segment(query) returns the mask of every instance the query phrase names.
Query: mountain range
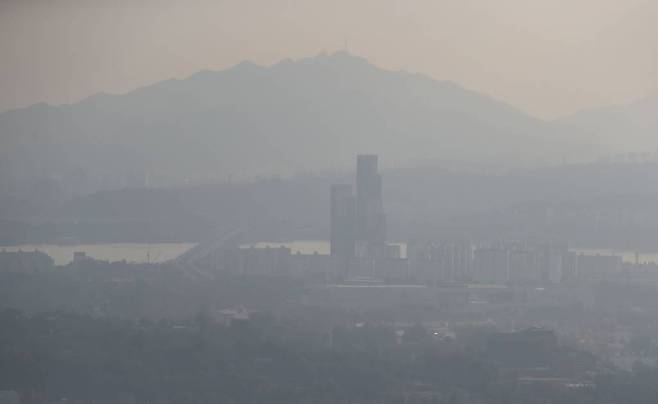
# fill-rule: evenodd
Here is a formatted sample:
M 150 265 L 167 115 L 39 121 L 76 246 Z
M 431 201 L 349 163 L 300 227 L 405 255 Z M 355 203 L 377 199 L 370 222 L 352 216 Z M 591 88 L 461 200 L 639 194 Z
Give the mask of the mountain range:
M 380 153 L 388 166 L 408 166 L 430 162 L 470 162 L 507 165 L 538 165 L 592 156 L 602 151 L 585 129 L 571 122 L 549 122 L 534 118 L 509 105 L 451 82 L 437 81 L 420 74 L 379 69 L 360 57 L 342 51 L 294 61 L 286 59 L 268 68 L 245 62 L 223 71 L 202 71 L 186 79 L 164 81 L 120 95 L 97 94 L 75 104 L 55 106 L 41 104 L 0 114 L 0 185 L 7 189 L 39 180 L 53 182 L 74 193 L 134 186 L 196 182 L 209 182 L 349 168 L 356 153 Z

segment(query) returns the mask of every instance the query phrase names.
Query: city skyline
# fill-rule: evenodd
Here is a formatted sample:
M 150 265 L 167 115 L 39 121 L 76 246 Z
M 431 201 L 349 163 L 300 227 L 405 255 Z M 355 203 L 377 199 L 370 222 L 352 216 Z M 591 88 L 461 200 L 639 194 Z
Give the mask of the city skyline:
M 0 404 L 252 404 L 265 402 L 273 404 L 655 404 L 658 389 L 658 0 L 0 0 L 0 279 Z

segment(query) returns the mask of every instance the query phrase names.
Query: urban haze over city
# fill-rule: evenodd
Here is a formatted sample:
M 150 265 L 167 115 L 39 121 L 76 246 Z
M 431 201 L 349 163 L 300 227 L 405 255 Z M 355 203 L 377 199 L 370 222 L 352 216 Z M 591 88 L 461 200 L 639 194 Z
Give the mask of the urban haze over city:
M 658 404 L 658 1 L 654 0 L 131 0 L 0 0 L 0 404 L 375 403 L 490 404 Z

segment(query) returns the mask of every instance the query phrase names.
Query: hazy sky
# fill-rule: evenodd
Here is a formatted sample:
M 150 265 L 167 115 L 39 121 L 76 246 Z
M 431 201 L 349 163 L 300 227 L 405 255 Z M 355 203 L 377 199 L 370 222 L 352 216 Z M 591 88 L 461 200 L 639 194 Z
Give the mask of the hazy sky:
M 267 65 L 286 57 L 298 58 L 343 48 L 346 39 L 349 50 L 384 68 L 425 73 L 435 78 L 456 81 L 469 88 L 493 95 L 537 116 L 552 118 L 586 107 L 628 102 L 658 92 L 658 0 L 212 0 L 92 0 L 0 0 L 0 111 L 39 102 L 68 103 L 100 91 L 122 93 L 139 86 L 174 77 L 182 78 L 202 69 L 223 69 L 246 59 Z

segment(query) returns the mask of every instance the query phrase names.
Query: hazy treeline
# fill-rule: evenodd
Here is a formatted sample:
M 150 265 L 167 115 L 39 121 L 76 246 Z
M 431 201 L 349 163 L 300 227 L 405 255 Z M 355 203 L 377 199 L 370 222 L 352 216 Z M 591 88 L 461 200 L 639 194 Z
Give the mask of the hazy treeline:
M 656 370 L 640 369 L 633 373 L 608 373 L 596 380 L 596 386 L 563 391 L 538 387 L 519 387 L 514 381 L 514 355 L 502 361 L 493 348 L 491 330 L 466 330 L 455 338 L 437 339 L 428 330 L 418 325 L 409 327 L 400 339 L 393 329 L 384 325 L 368 324 L 358 327 L 335 326 L 323 333 L 303 322 L 262 314 L 228 324 L 216 323 L 203 312 L 180 322 L 142 320 L 128 321 L 112 318 L 99 318 L 64 312 L 46 312 L 29 317 L 15 310 L 1 310 L 0 315 L 0 389 L 19 391 L 29 401 L 66 399 L 81 402 L 177 402 L 274 403 L 305 402 L 359 403 L 374 402 L 387 403 L 412 402 L 443 403 L 601 403 L 648 403 L 656 396 L 656 386 L 646 383 L 657 376 Z M 597 369 L 596 360 L 578 358 L 577 352 L 558 346 L 544 352 L 536 352 L 523 361 L 560 370 L 569 369 L 572 376 Z

